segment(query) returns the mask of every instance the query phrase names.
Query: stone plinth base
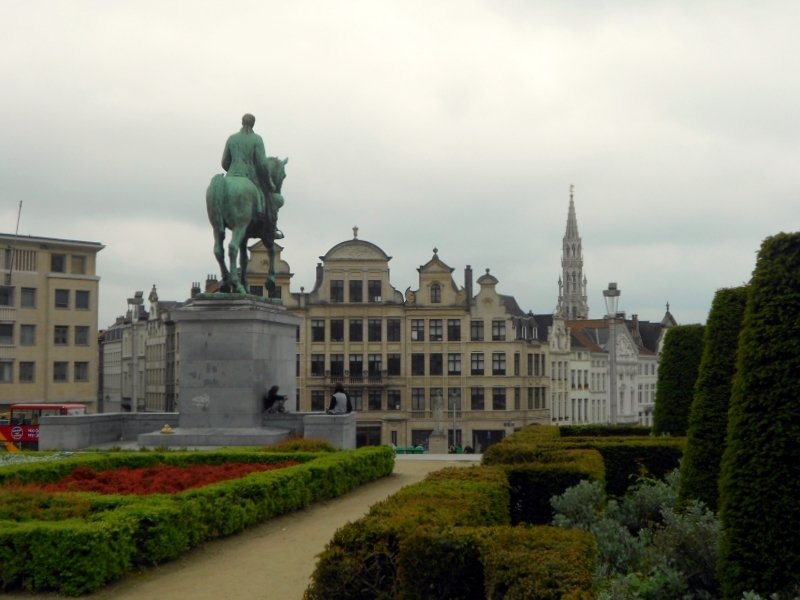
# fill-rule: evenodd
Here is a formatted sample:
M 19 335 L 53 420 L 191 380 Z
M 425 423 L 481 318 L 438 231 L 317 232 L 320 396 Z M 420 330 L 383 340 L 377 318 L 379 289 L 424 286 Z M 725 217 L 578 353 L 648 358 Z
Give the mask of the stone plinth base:
M 448 454 L 447 435 L 443 433 L 432 433 L 429 438 L 429 445 L 428 450 L 430 454 Z
M 270 427 L 250 428 L 195 428 L 177 427 L 172 434 L 162 434 L 158 431 L 151 433 L 138 435 L 138 445 L 143 446 L 195 447 L 202 446 L 259 446 L 272 445 L 287 439 L 290 433 L 288 429 Z
M 304 427 L 304 439 L 319 439 L 327 441 L 339 449 L 351 450 L 356 448 L 356 425 L 357 417 L 356 412 L 342 415 L 312 414 L 306 414 L 303 419 Z

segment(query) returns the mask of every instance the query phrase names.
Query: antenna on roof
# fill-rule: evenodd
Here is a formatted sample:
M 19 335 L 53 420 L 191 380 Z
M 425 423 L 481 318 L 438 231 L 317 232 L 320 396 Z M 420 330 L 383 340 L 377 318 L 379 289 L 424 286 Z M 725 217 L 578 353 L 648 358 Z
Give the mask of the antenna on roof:
M 15 232 L 14 241 L 11 249 L 11 253 L 9 257 L 9 273 L 6 274 L 5 281 L 5 285 L 11 286 L 11 276 L 12 276 L 15 259 L 15 253 L 18 234 L 19 225 L 20 221 L 22 204 L 22 200 L 20 200 L 18 212 L 18 218 Z

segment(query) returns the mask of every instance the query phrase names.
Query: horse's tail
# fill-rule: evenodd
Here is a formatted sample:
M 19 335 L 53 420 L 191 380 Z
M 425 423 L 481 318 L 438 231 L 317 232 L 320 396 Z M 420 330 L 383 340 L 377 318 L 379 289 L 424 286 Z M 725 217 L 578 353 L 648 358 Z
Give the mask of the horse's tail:
M 218 174 L 213 177 L 211 182 L 207 191 L 207 209 L 209 218 L 214 226 L 221 229 L 224 228 L 223 209 L 222 211 L 225 195 L 225 176 L 222 174 Z

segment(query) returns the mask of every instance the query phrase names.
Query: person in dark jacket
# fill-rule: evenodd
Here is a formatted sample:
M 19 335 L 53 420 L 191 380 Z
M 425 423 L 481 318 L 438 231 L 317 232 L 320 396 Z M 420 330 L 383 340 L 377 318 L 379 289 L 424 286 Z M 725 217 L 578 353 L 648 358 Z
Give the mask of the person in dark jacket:
M 283 404 L 286 400 L 286 396 L 280 395 L 278 394 L 279 386 L 273 385 L 263 399 L 264 408 L 265 412 L 272 414 L 278 412 L 286 412 Z

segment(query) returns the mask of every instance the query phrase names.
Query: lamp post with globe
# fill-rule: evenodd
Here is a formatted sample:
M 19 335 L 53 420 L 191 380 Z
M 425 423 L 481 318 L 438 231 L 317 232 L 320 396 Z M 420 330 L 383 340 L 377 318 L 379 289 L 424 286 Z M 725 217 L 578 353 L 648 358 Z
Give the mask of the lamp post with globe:
M 610 335 L 609 344 L 609 362 L 610 371 L 609 375 L 610 381 L 609 389 L 610 395 L 610 425 L 617 425 L 617 376 L 616 353 L 616 329 L 619 297 L 621 292 L 618 288 L 616 283 L 613 282 L 608 284 L 608 289 L 603 291 L 604 298 L 607 310 L 607 315 L 609 319 L 609 331 Z

